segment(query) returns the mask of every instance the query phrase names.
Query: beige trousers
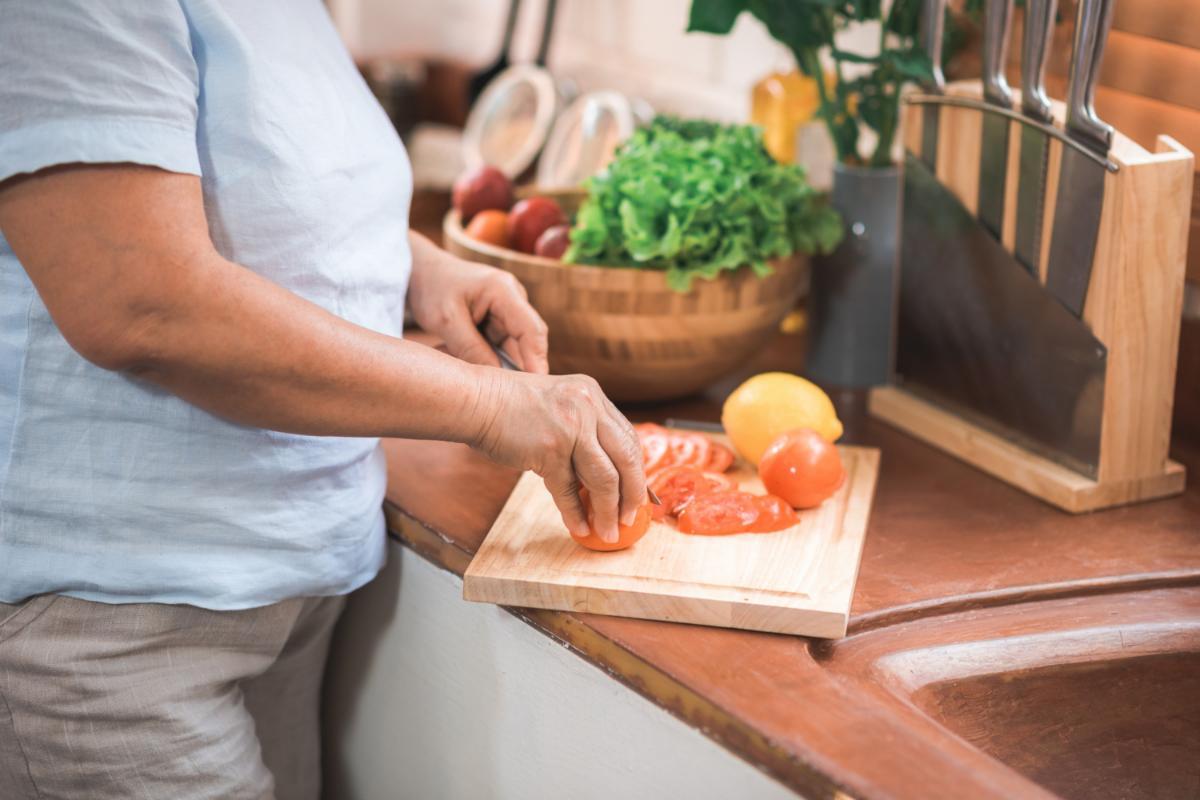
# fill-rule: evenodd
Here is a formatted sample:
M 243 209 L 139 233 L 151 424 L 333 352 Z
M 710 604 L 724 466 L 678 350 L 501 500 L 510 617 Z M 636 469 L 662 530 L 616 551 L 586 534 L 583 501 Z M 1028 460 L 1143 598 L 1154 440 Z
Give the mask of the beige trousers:
M 0 799 L 5 800 L 129 800 L 179 800 L 261 798 L 315 800 L 320 794 L 319 693 L 331 633 L 345 598 L 303 598 L 243 611 L 211 611 L 189 606 L 154 604 L 111 605 L 46 594 L 17 605 L 0 604 Z

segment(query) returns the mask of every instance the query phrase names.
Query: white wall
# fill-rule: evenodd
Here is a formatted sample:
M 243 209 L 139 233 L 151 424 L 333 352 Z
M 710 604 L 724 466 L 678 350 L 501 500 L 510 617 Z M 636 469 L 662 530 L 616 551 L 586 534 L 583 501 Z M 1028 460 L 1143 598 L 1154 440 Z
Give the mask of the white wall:
M 574 80 L 582 90 L 609 88 L 649 101 L 658 111 L 736 121 L 748 119 L 751 86 L 769 71 L 793 64 L 789 52 L 770 37 L 762 23 L 744 14 L 728 37 L 685 33 L 690 0 L 560 0 L 548 65 L 556 75 Z M 360 58 L 385 56 L 451 59 L 483 67 L 497 55 L 508 8 L 507 0 L 329 0 L 332 12 L 352 51 Z M 539 41 L 545 0 L 523 0 L 513 51 L 514 62 L 532 60 Z M 803 156 L 815 185 L 828 186 L 832 150 L 821 128 L 815 140 L 808 136 Z M 846 31 L 839 39 L 839 47 L 869 54 L 877 47 L 878 27 L 869 25 Z M 864 149 L 873 145 L 869 137 L 862 142 Z
M 693 800 L 795 800 L 787 789 L 564 647 L 498 607 L 462 601 L 462 581 L 402 547 L 389 543 L 390 564 L 376 580 L 352 596 L 336 633 L 326 683 L 324 721 L 327 800 L 606 800 L 646 798 L 689 798 Z

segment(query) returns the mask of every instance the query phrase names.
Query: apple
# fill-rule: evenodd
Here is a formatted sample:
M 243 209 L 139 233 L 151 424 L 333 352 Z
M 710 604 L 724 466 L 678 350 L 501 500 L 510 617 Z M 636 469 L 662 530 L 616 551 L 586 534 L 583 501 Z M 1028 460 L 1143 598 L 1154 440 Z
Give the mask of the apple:
M 570 242 L 570 229 L 568 225 L 562 224 L 547 228 L 537 239 L 534 251 L 536 255 L 553 259 L 561 259 Z
M 513 202 L 513 184 L 506 175 L 495 167 L 485 165 L 462 174 L 454 184 L 452 192 L 453 207 L 459 212 L 461 223 L 466 226 L 479 211 L 494 209 L 507 212 Z
M 523 253 L 534 253 L 538 239 L 547 229 L 559 225 L 567 225 L 567 218 L 558 203 L 551 199 L 543 197 L 533 197 L 518 202 L 511 210 L 508 220 L 508 239 L 511 247 Z

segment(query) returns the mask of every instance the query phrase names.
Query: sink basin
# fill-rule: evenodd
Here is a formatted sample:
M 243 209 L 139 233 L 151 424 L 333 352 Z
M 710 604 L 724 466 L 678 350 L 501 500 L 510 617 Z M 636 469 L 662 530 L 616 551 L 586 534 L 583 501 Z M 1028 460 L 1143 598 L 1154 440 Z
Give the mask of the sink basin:
M 1015 771 L 1029 780 L 1030 794 L 1051 794 L 1066 798 L 1200 798 L 1200 586 L 1101 591 L 1096 594 L 962 608 L 939 614 L 935 608 L 900 622 L 861 625 L 846 639 L 823 646 L 815 654 L 829 673 L 860 691 L 873 694 L 885 712 L 900 720 L 931 748 L 943 753 L 968 746 L 994 759 L 997 767 Z
M 1104 798 L 1180 798 L 1200 796 L 1200 653 L 1168 653 L 1045 667 L 944 681 L 922 687 L 911 697 L 917 707 L 972 744 L 1064 798 L 1100 800 Z

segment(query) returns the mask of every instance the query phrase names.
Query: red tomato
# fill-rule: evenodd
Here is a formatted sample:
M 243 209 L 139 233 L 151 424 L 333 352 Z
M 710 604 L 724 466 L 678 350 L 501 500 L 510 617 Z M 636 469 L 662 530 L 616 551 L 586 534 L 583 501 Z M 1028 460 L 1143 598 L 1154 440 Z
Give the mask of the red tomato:
M 507 211 L 513 203 L 513 190 L 512 183 L 506 175 L 495 167 L 484 165 L 461 175 L 455 182 L 452 191 L 452 201 L 455 208 L 459 211 L 462 224 L 466 225 L 478 212 L 490 209 Z
M 669 465 L 676 466 L 689 466 L 704 469 L 708 464 L 712 446 L 711 441 L 703 434 L 679 431 L 669 431 L 670 439 L 670 446 Z
M 538 239 L 546 230 L 557 225 L 566 225 L 568 221 L 560 206 L 554 200 L 544 197 L 533 197 L 518 202 L 510 211 L 508 221 L 508 238 L 511 247 L 521 252 L 533 253 Z
M 696 498 L 683 510 L 678 519 L 679 532 L 701 535 L 725 535 L 746 532 L 753 529 L 763 511 L 757 496 L 742 491 L 731 491 L 704 495 Z
M 693 467 L 681 466 L 672 466 L 657 472 L 650 481 L 650 487 L 660 499 L 667 513 L 677 515 L 696 497 L 717 492 L 734 491 L 738 486 L 733 479 L 721 473 L 707 472 Z
M 783 434 L 770 444 L 759 463 L 759 474 L 767 491 L 797 508 L 812 508 L 818 506 L 840 488 L 846 476 L 837 448 L 811 429 L 797 429 Z
M 495 245 L 501 247 L 508 247 L 507 228 L 507 213 L 501 210 L 487 209 L 476 214 L 464 231 L 467 235 L 478 241 Z
M 594 513 L 587 490 L 581 487 L 579 496 L 585 507 L 590 532 L 586 537 L 580 537 L 572 534 L 572 538 L 581 545 L 589 549 L 599 551 L 613 551 L 625 549 L 632 546 L 642 538 L 648 530 L 652 514 L 651 504 L 648 500 L 638 508 L 634 523 L 629 526 L 618 524 L 618 540 L 614 542 L 603 541 L 595 532 Z
M 755 498 L 761 511 L 758 519 L 750 530 L 763 533 L 781 530 L 797 524 L 798 518 L 794 510 L 785 500 L 771 494 Z
M 725 472 L 732 465 L 734 458 L 733 452 L 729 448 L 712 441 L 709 459 L 705 469 L 711 472 Z
M 537 256 L 560 260 L 570 244 L 570 227 L 565 224 L 548 227 L 536 240 L 534 251 Z

